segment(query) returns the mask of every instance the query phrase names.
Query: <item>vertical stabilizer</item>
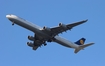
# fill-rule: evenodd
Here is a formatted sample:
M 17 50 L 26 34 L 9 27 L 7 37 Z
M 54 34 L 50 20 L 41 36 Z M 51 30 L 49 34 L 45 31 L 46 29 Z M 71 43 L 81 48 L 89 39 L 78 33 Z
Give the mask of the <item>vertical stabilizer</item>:
M 83 45 L 84 44 L 86 39 L 84 38 L 83 38 L 79 39 L 79 40 L 74 43 L 78 45 Z

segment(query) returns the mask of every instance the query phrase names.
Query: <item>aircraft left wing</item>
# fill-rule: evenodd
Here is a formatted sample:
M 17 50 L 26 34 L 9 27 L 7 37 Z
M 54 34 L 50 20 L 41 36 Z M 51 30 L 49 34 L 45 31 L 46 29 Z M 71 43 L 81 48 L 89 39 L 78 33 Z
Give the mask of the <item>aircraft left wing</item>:
M 37 50 L 39 46 L 40 48 L 42 45 L 46 46 L 47 45 L 45 41 L 47 40 L 44 40 L 35 34 L 33 38 L 33 36 L 28 36 L 28 39 L 34 42 L 27 42 L 27 45 L 31 47 L 32 47 L 33 50 Z
M 74 27 L 83 23 L 87 22 L 89 20 L 84 20 L 70 24 L 64 25 L 66 24 L 59 23 L 59 26 L 57 27 L 51 28 L 52 34 L 54 36 L 59 34 L 60 33 L 65 32 L 63 31 L 67 32 L 65 31 L 70 30 Z

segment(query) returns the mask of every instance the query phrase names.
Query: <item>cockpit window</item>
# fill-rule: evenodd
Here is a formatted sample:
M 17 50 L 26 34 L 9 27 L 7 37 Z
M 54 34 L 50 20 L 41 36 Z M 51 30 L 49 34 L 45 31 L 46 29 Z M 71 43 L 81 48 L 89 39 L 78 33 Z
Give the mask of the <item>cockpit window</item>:
M 20 17 L 17 18 L 19 18 L 26 21 L 26 20 Z
M 11 16 L 12 16 L 12 14 L 8 14 Z

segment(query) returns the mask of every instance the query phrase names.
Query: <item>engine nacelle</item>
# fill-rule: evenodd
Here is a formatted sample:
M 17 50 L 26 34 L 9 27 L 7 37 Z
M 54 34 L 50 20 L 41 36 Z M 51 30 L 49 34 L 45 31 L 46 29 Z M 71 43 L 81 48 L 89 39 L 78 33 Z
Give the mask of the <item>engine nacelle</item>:
M 59 26 L 65 29 L 67 29 L 67 26 L 65 24 L 59 23 Z
M 43 29 L 47 31 L 51 31 L 51 28 L 47 27 L 44 26 Z
M 29 40 L 34 41 L 35 40 L 33 36 L 28 36 L 28 38 Z
M 30 42 L 27 42 L 27 45 L 31 47 L 34 47 L 34 43 Z

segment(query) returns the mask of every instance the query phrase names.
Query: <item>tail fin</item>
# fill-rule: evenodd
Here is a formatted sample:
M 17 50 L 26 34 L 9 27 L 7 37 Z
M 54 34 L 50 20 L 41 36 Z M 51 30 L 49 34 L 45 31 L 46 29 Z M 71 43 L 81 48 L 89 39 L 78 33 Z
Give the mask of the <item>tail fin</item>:
M 87 43 L 89 44 L 81 45 L 76 49 L 75 49 L 74 53 L 78 53 L 80 50 L 85 48 L 94 44 L 95 43 Z
M 74 43 L 78 45 L 83 45 L 84 44 L 86 39 L 84 38 L 79 39 L 77 42 Z

